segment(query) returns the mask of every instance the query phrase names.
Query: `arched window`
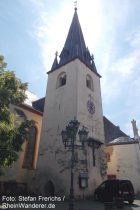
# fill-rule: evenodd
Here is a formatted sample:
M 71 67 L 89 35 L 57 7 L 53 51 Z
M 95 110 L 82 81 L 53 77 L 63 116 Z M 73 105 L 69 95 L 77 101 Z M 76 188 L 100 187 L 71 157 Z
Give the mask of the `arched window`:
M 17 108 L 15 108 L 15 111 L 18 116 L 23 120 L 26 120 L 27 118 L 24 112 L 21 110 Z
M 66 73 L 64 72 L 60 74 L 57 79 L 57 83 L 56 88 L 58 88 L 62 86 L 66 85 Z
M 93 85 L 93 81 L 90 75 L 87 75 L 86 78 L 86 86 L 93 91 L 94 89 Z
M 29 133 L 27 143 L 25 150 L 25 152 L 23 164 L 23 168 L 25 168 L 32 169 L 33 167 L 34 160 L 35 150 L 36 143 L 37 131 L 36 127 L 32 126 L 34 127 L 31 127 Z

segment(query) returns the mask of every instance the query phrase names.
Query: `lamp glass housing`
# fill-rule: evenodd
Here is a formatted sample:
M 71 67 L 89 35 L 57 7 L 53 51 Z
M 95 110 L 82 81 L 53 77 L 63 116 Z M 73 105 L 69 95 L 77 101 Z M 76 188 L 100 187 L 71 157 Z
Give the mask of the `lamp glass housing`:
M 87 140 L 88 134 L 88 130 L 87 132 L 84 126 L 83 127 L 81 130 L 80 129 L 78 133 L 80 141 L 83 143 Z

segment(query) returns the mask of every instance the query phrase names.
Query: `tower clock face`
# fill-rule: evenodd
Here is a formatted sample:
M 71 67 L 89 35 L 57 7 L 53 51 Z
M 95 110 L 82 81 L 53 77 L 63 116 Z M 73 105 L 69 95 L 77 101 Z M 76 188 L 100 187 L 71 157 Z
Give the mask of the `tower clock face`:
M 89 113 L 93 115 L 95 112 L 95 106 L 93 101 L 92 100 L 88 100 L 87 103 L 87 108 Z

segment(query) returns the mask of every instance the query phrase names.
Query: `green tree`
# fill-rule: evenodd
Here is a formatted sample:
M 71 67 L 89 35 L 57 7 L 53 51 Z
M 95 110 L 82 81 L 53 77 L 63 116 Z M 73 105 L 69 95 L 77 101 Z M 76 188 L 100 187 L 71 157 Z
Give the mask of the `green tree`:
M 28 134 L 30 127 L 35 123 L 32 121 L 27 121 L 29 120 L 21 121 L 19 122 L 17 116 L 10 112 L 10 106 L 11 104 L 16 105 L 23 103 L 26 98 L 26 96 L 25 92 L 27 89 L 27 83 L 22 83 L 21 80 L 17 79 L 15 75 L 14 71 L 10 71 L 6 69 L 7 64 L 5 63 L 4 58 L 3 56 L 0 56 L 0 168 L 3 166 L 9 166 L 15 161 L 18 159 L 18 153 L 21 149 L 24 140 L 28 138 Z

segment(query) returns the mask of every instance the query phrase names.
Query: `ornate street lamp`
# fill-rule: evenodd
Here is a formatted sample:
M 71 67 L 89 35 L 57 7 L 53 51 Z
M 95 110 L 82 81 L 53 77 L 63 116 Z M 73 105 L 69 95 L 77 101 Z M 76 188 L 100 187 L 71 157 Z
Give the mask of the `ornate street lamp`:
M 83 147 L 84 145 L 84 144 L 87 140 L 88 136 L 88 132 L 84 126 L 83 126 L 81 130 L 80 129 L 78 133 L 80 141 L 82 144 Z
M 65 147 L 71 149 L 71 178 L 70 193 L 69 198 L 70 196 L 69 210 L 74 210 L 74 191 L 73 187 L 74 173 L 74 150 L 79 148 L 83 148 L 88 137 L 88 132 L 84 126 L 83 125 L 82 129 L 78 131 L 78 129 L 80 124 L 75 118 L 73 121 L 72 119 L 66 127 L 66 130 L 62 130 L 61 134 L 63 143 Z M 76 137 L 77 133 L 78 133 L 80 142 L 81 142 L 81 145 L 78 145 L 74 142 L 76 142 Z M 85 176 L 80 176 L 81 183 L 83 183 L 83 178 L 85 181 Z M 88 185 L 84 183 L 84 186 L 86 186 Z M 86 176 L 87 178 L 87 175 Z M 82 185 L 83 187 L 83 184 Z

